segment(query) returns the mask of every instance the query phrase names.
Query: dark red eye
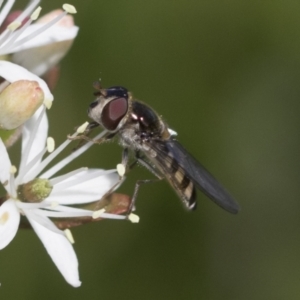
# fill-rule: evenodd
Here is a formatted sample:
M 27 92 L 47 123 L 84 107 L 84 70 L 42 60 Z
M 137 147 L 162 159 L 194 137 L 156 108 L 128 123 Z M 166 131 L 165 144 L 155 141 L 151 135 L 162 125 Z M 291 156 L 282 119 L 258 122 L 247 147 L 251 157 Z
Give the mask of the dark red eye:
M 115 130 L 119 124 L 122 118 L 126 115 L 128 108 L 128 106 L 127 99 L 123 98 L 118 98 L 116 99 L 111 101 L 103 108 L 101 120 L 104 127 L 109 130 Z

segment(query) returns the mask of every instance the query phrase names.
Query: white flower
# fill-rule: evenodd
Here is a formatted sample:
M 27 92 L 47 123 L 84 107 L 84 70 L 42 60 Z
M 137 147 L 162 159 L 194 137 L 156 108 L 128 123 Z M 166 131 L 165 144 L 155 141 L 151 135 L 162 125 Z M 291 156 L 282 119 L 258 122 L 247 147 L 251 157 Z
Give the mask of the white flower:
M 0 180 L 7 192 L 7 199 L 0 208 L 0 249 L 6 247 L 15 236 L 19 226 L 21 214 L 26 216 L 32 227 L 41 240 L 53 261 L 68 283 L 76 287 L 80 286 L 77 258 L 70 241 L 69 232 L 59 230 L 50 218 L 66 218 L 87 217 L 125 219 L 125 216 L 110 214 L 100 211 L 94 216 L 95 212 L 69 206 L 75 204 L 84 204 L 99 200 L 109 191 L 117 186 L 119 180 L 116 170 L 105 171 L 98 169 L 92 169 L 82 168 L 54 178 L 50 178 L 59 170 L 91 146 L 91 142 L 85 145 L 65 158 L 46 172 L 42 173 L 46 166 L 69 144 L 70 140 L 66 141 L 44 159 L 41 159 L 45 153 L 53 150 L 53 139 L 47 138 L 48 124 L 44 106 L 39 109 L 39 115 L 33 117 L 24 124 L 22 135 L 22 154 L 18 174 L 15 178 L 16 168 L 12 165 L 6 149 L 0 138 Z M 30 189 L 36 181 L 46 187 L 37 192 Z
M 38 18 L 41 8 L 35 9 L 40 0 L 32 0 L 24 10 L 0 35 L 0 57 L 11 53 L 13 62 L 24 67 L 35 74 L 41 76 L 52 67 L 58 63 L 71 47 L 72 43 L 78 32 L 78 27 L 74 25 L 73 18 L 69 14 L 77 13 L 75 9 L 72 5 L 63 5 L 64 11 L 58 10 L 52 12 L 39 19 L 35 24 L 30 24 Z M 8 0 L 0 13 L 0 26 L 7 16 L 10 10 L 14 0 Z
M 48 109 L 52 106 L 53 97 L 45 81 L 38 77 L 44 74 L 59 62 L 69 49 L 78 31 L 78 27 L 74 26 L 73 18 L 67 13 L 76 13 L 75 7 L 68 5 L 63 5 L 64 11 L 57 10 L 41 18 L 34 24 L 31 23 L 38 18 L 41 8 L 36 8 L 40 0 L 32 0 L 25 9 L 9 24 L 2 24 L 8 19 L 9 13 L 15 1 L 13 0 L 8 0 L 2 8 L 1 7 L 4 1 L 0 1 L 0 27 L 4 29 L 0 35 L 0 76 L 6 80 L 0 83 L 0 93 L 11 83 L 23 80 L 36 81 L 44 94 L 44 100 L 42 101 Z M 18 103 L 13 103 L 13 99 L 6 99 L 1 106 L 0 127 L 6 129 L 13 129 L 24 123 L 27 119 L 33 115 L 41 104 L 29 105 L 25 104 L 26 110 L 22 114 L 23 106 L 17 111 Z M 54 86 L 56 78 L 50 74 L 48 77 L 48 83 Z M 30 96 L 23 101 L 29 102 L 33 99 Z M 12 62 L 5 61 L 10 54 Z M 10 109 L 16 106 L 16 113 Z

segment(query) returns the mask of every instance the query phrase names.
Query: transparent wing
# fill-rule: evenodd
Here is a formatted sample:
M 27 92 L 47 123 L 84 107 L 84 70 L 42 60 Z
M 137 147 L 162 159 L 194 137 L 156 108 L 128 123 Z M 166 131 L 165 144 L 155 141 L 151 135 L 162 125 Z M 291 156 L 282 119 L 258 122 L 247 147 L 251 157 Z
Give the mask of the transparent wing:
M 148 143 L 150 150 L 155 152 L 155 155 L 149 155 L 149 152 L 145 152 L 148 158 L 157 168 L 163 176 L 163 177 L 167 179 L 187 208 L 191 210 L 196 208 L 196 193 L 195 186 L 192 180 L 187 177 L 185 171 L 177 162 L 176 158 L 173 157 L 172 154 L 164 144 L 159 141 L 156 144 L 156 140 L 152 140 Z M 152 167 L 150 166 L 149 170 L 153 172 Z
M 190 182 L 194 183 L 199 189 L 218 205 L 227 211 L 236 214 L 239 210 L 239 206 L 233 198 L 219 182 L 177 141 L 172 139 L 167 141 L 155 140 L 151 140 L 148 145 L 157 153 L 156 157 L 150 159 L 161 169 L 171 175 L 167 178 L 184 201 L 188 208 L 195 202 L 195 197 L 194 186 L 191 186 Z M 188 186 L 189 190 L 185 190 Z M 193 196 L 194 193 L 194 199 L 192 202 Z M 190 195 L 192 197 L 186 197 Z

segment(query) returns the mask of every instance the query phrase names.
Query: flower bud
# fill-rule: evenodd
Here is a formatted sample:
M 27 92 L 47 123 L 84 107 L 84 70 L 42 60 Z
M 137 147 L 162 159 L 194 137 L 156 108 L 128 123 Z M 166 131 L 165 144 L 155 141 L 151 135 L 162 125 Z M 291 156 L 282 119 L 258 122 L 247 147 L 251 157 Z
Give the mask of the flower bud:
M 45 179 L 37 178 L 25 184 L 19 186 L 18 189 L 18 197 L 22 202 L 26 202 L 33 203 L 40 202 L 42 201 L 49 196 L 51 192 L 53 187 L 50 183 L 49 180 Z
M 4 129 L 9 130 L 17 128 L 29 119 L 43 103 L 44 97 L 44 92 L 36 81 L 20 80 L 12 83 L 1 92 L 0 97 L 0 129 Z

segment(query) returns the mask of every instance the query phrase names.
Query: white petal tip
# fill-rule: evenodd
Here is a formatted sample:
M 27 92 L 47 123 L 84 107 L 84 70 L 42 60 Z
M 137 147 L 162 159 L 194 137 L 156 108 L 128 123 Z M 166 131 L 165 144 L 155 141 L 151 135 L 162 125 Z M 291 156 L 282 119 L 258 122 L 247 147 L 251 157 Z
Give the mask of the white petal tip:
M 72 286 L 76 288 L 81 286 L 82 283 L 79 281 L 75 283 L 70 283 Z
M 38 18 L 42 8 L 39 6 L 31 15 L 30 17 L 32 21 L 33 20 L 34 21 Z
M 69 229 L 65 229 L 65 231 L 64 229 L 65 235 L 71 244 L 74 244 L 75 242 L 72 234 L 70 230 Z
M 83 133 L 84 133 L 84 132 L 89 124 L 89 122 L 85 122 L 85 123 L 78 127 L 76 132 L 80 134 Z
M 131 213 L 128 217 L 129 220 L 133 223 L 139 223 L 140 218 L 139 217 L 138 215 Z
M 120 177 L 123 177 L 125 174 L 126 169 L 124 165 L 122 164 L 118 164 L 116 168 L 117 168 L 117 171 Z
M 65 11 L 70 14 L 76 14 L 77 12 L 76 8 L 72 5 L 68 4 L 65 4 L 62 6 Z
M 100 217 L 100 215 L 104 213 L 105 211 L 105 209 L 100 209 L 100 210 L 93 212 L 92 216 L 94 220 L 95 219 L 96 219 Z
M 45 99 L 44 102 L 44 104 L 48 110 L 49 109 L 53 106 L 52 105 L 53 101 L 49 99 Z
M 54 151 L 55 147 L 55 142 L 53 138 L 52 137 L 48 137 L 47 140 L 47 151 L 50 153 Z

